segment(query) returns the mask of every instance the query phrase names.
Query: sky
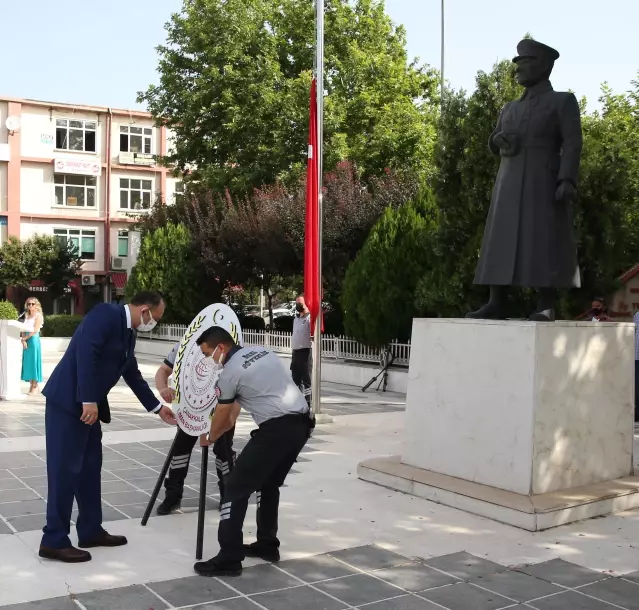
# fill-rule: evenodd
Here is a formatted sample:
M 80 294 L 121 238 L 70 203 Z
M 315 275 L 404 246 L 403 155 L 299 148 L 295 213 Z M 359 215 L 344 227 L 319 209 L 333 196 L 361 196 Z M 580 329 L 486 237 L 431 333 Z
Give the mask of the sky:
M 27 2 L 9 2 L 2 10 L 0 18 L 3 24 L 0 40 L 0 96 L 6 96 L 130 109 L 145 109 L 136 102 L 136 93 L 157 81 L 157 56 L 155 47 L 165 41 L 164 23 L 181 7 L 181 0 L 109 0 L 105 2 L 82 0 L 31 0 Z M 586 95 L 589 109 L 596 108 L 601 84 L 606 80 L 615 92 L 628 91 L 639 70 L 639 0 L 479 0 L 445 0 L 445 78 L 455 89 L 473 90 L 477 70 L 489 71 L 496 60 L 514 57 L 517 43 L 528 31 L 536 39 L 556 48 L 561 54 L 551 78 L 556 90 L 572 90 L 580 97 Z M 440 68 L 440 0 L 386 0 L 387 11 L 395 23 L 405 25 L 409 56 Z

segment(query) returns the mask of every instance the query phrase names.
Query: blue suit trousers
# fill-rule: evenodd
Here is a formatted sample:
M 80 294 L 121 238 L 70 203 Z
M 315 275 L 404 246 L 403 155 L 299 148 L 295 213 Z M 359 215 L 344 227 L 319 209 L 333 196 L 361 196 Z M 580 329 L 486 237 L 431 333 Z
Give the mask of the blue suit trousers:
M 77 532 L 80 543 L 91 541 L 102 533 L 101 479 L 102 457 L 102 434 L 100 421 L 90 426 L 81 421 L 79 416 L 47 401 L 45 415 L 48 491 L 46 525 L 43 530 L 42 545 L 51 548 L 66 548 L 72 546 L 69 536 L 74 497 L 78 506 Z

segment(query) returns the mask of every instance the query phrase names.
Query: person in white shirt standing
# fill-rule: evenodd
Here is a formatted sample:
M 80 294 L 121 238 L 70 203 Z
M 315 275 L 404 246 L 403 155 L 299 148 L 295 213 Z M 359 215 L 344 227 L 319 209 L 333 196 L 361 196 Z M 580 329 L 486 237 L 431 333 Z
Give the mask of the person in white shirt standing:
M 291 371 L 294 383 L 297 385 L 304 396 L 309 407 L 311 403 L 311 319 L 309 310 L 305 303 L 304 297 L 300 295 L 296 300 L 296 315 L 293 322 Z
M 639 311 L 634 314 L 633 320 L 635 324 L 635 418 L 634 416 L 635 422 L 639 422 Z

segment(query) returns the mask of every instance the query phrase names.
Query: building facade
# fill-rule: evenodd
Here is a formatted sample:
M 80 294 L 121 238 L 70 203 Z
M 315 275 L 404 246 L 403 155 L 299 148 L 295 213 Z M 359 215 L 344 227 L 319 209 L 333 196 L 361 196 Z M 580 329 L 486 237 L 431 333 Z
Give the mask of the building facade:
M 45 288 L 34 278 L 32 292 L 40 298 L 47 313 L 83 313 L 97 302 L 115 300 L 121 296 L 139 247 L 139 236 L 131 230 L 135 216 L 149 208 L 158 195 L 171 204 L 182 183 L 172 176 L 170 170 L 157 164 L 156 158 L 167 154 L 170 136 L 165 127 L 156 127 L 150 114 L 145 112 L 0 97 L 0 244 L 10 236 L 26 239 L 36 234 L 55 235 L 75 245 L 83 262 L 81 276 L 70 283 L 67 298 L 48 302 Z

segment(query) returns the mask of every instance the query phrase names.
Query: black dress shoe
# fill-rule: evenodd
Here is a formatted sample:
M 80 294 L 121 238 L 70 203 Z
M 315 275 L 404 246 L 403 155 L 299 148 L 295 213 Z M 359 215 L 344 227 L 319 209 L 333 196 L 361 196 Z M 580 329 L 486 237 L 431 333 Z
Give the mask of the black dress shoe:
M 126 545 L 128 542 L 125 536 L 111 535 L 104 531 L 101 535 L 89 541 L 79 543 L 80 548 L 109 547 L 114 547 Z
M 241 562 L 234 562 L 224 561 L 216 557 L 204 562 L 198 562 L 194 564 L 194 570 L 199 575 L 208 577 L 227 576 L 239 576 L 242 572 L 242 566 Z
M 161 516 L 167 515 L 175 511 L 180 509 L 181 505 L 181 498 L 167 496 L 163 502 L 158 506 L 157 510 L 157 514 Z
M 246 557 L 257 558 L 274 563 L 280 560 L 279 548 L 261 545 L 257 542 L 249 545 L 243 545 L 244 552 Z
M 528 319 L 529 321 L 548 322 L 555 322 L 555 313 L 553 309 L 544 309 L 546 310 L 534 312 Z
M 41 545 L 39 549 L 39 556 L 46 559 L 55 560 L 67 563 L 78 563 L 90 561 L 92 559 L 91 554 L 87 551 L 83 551 L 73 546 L 59 549 L 47 547 Z
M 476 311 L 467 313 L 465 317 L 468 319 L 483 319 L 504 320 L 508 318 L 506 309 L 502 304 L 489 301 L 489 302 Z

